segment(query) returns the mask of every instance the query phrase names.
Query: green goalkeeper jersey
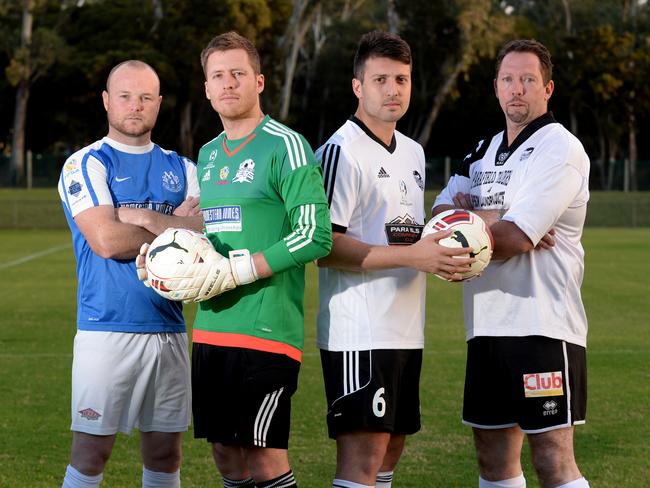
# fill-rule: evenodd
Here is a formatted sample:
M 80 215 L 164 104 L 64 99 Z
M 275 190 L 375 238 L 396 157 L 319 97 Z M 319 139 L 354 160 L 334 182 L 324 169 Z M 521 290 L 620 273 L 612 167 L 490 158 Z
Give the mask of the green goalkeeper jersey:
M 205 223 L 205 232 L 219 253 L 227 257 L 230 250 L 248 249 L 251 254 L 262 251 L 274 275 L 242 286 L 200 303 L 193 330 L 193 342 L 253 349 L 285 354 L 300 361 L 304 342 L 304 264 L 328 254 L 332 243 L 330 218 L 320 168 L 309 145 L 302 136 L 271 118 L 267 115 L 250 135 L 238 140 L 227 140 L 224 132 L 202 147 L 198 159 L 198 174 L 200 185 L 200 205 Z

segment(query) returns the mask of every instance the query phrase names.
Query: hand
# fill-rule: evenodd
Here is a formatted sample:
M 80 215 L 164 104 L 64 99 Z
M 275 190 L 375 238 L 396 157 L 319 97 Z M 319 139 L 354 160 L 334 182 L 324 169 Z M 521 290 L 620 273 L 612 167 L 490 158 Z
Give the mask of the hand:
M 556 233 L 555 229 L 550 229 L 548 233 L 544 235 L 535 247 L 536 250 L 549 249 L 555 246 L 556 241 L 554 237 Z
M 173 215 L 181 217 L 187 217 L 196 216 L 201 213 L 200 206 L 200 201 L 199 197 L 189 197 L 185 200 L 174 210 Z
M 137 275 L 139 280 L 142 281 L 145 286 L 150 287 L 150 285 L 147 279 L 147 273 L 145 265 L 146 258 L 146 254 L 151 244 L 145 242 L 143 243 L 135 260 L 136 270 Z
M 454 205 L 458 208 L 469 210 L 473 210 L 473 205 L 471 201 L 471 195 L 466 193 L 458 192 L 453 198 Z
M 452 230 L 447 230 L 429 235 L 421 239 L 415 244 L 409 247 L 407 251 L 412 261 L 411 267 L 429 273 L 435 274 L 444 279 L 451 281 L 460 281 L 462 278 L 461 273 L 469 272 L 471 264 L 476 261 L 475 258 L 465 257 L 460 257 L 469 255 L 473 248 L 451 248 L 440 244 L 439 241 L 451 235 Z

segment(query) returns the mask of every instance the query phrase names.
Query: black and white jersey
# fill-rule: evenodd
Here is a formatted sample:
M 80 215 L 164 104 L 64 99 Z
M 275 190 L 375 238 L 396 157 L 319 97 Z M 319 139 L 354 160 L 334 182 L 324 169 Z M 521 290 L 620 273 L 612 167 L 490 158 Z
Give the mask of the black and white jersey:
M 556 246 L 549 250 L 535 250 L 504 260 L 493 260 L 481 276 L 464 285 L 464 310 L 467 340 L 477 336 L 520 336 L 539 335 L 559 339 L 582 346 L 586 346 L 587 322 L 580 291 L 584 269 L 584 251 L 580 241 L 586 215 L 590 161 L 580 141 L 555 120 L 550 111 L 529 124 L 508 147 L 504 131 L 489 140 L 481 141 L 473 152 L 467 156 L 434 203 L 434 207 L 443 204 L 453 205 L 452 197 L 458 192 L 469 193 L 475 210 L 504 209 L 504 219 L 515 223 L 529 238 L 535 246 L 550 229 L 555 229 Z
M 315 154 L 322 163 L 326 192 L 329 200 L 333 230 L 370 245 L 408 245 L 418 241 L 424 222 L 424 189 L 425 165 L 423 149 L 418 143 L 396 131 L 389 147 L 381 141 L 359 120 L 352 116 Z M 422 348 L 424 343 L 423 331 L 426 278 L 425 274 L 414 269 L 402 268 L 359 272 L 345 271 L 333 268 L 321 268 L 319 272 L 320 306 L 317 322 L 318 326 L 318 348 L 333 351 L 383 349 L 409 349 Z

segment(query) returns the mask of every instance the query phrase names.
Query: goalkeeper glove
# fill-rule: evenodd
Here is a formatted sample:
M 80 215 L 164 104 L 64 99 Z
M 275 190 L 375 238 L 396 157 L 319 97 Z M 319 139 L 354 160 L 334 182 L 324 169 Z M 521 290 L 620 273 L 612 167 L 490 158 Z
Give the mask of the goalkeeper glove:
M 229 258 L 226 258 L 214 250 L 211 250 L 203 256 L 204 262 L 194 266 L 209 266 L 209 270 L 206 275 L 203 283 L 193 301 L 198 302 L 210 299 L 234 288 L 237 286 L 254 282 L 258 277 L 252 257 L 247 249 L 235 250 L 229 252 Z

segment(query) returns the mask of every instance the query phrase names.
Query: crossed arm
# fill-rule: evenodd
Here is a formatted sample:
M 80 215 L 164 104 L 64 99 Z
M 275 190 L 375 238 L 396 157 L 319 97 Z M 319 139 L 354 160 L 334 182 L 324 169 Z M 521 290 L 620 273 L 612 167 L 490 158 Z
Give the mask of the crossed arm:
M 529 237 L 513 222 L 500 219 L 503 215 L 502 211 L 498 210 L 474 210 L 468 193 L 458 193 L 453 197 L 454 205 L 438 205 L 432 209 L 432 216 L 449 209 L 458 208 L 463 208 L 472 211 L 478 215 L 485 221 L 493 235 L 494 241 L 493 259 L 507 259 L 514 256 L 528 252 L 534 249 L 551 249 L 555 244 L 555 230 L 551 229 L 539 242 L 535 247 Z
M 169 227 L 183 227 L 201 231 L 203 223 L 203 219 L 199 208 L 199 197 L 190 197 L 174 210 L 173 215 L 166 215 L 150 210 L 124 207 L 116 208 L 110 205 L 101 205 L 87 209 L 78 214 L 74 218 L 75 222 L 93 250 L 98 255 L 106 259 L 131 259 L 136 257 L 140 248 L 144 242 L 150 243 L 155 237 Z

